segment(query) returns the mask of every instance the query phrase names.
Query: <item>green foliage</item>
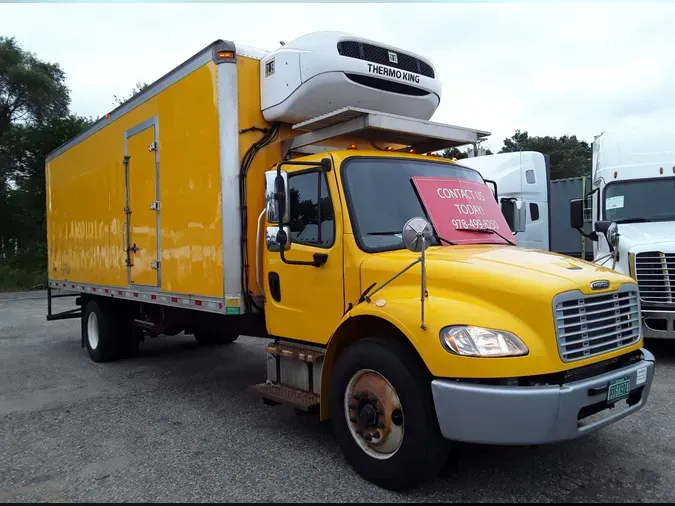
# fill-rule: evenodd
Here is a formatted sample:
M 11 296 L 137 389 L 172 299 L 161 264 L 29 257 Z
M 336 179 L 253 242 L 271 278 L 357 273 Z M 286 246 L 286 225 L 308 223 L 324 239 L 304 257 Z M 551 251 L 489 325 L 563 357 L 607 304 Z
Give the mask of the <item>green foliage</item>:
M 143 82 L 137 82 L 132 90 L 131 94 L 126 97 L 121 97 L 117 95 L 113 95 L 113 105 L 118 106 L 129 100 L 139 93 L 146 89 L 150 85 Z
M 592 149 L 589 143 L 578 140 L 576 136 L 569 136 L 553 137 L 549 136 L 541 137 L 530 137 L 527 131 L 516 130 L 514 135 L 510 138 L 504 139 L 504 144 L 499 153 L 526 151 L 536 151 L 550 156 L 551 179 L 559 179 L 589 175 L 592 161 Z
M 43 124 L 51 118 L 61 117 L 67 114 L 70 100 L 68 91 L 65 85 L 65 74 L 57 64 L 40 61 L 34 54 L 22 49 L 14 38 L 0 37 L 0 138 L 8 133 L 13 124 Z
M 468 158 L 470 153 L 474 150 L 471 146 L 469 149 L 468 147 L 466 151 L 462 151 L 455 147 L 449 149 L 445 149 L 441 154 L 442 157 L 452 159 L 458 160 Z M 488 148 L 483 154 L 485 156 L 493 154 Z
M 0 290 L 30 289 L 44 287 L 47 267 L 46 245 L 45 188 L 45 158 L 47 154 L 79 133 L 91 123 L 90 119 L 82 118 L 69 113 L 69 92 L 65 84 L 65 75 L 58 64 L 41 61 L 33 54 L 22 49 L 13 38 L 0 37 Z
M 0 262 L 0 292 L 4 292 L 45 289 L 47 286 L 47 272 L 46 268 L 38 267 L 27 267 L 22 265 L 12 264 L 5 262 Z

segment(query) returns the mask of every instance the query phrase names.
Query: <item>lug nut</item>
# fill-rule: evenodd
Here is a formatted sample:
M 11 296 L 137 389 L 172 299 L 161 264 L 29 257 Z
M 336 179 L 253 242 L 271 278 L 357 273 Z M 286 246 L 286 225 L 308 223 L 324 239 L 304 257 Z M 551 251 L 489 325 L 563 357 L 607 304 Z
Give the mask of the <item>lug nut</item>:
M 369 442 L 373 439 L 372 438 L 371 434 L 366 434 L 364 437 L 364 439 L 368 442 Z
M 361 436 L 363 435 L 363 431 L 360 429 L 356 429 L 356 431 L 355 431 L 357 435 Z
M 379 432 L 380 431 L 375 431 L 374 433 L 373 431 L 372 437 L 375 439 L 379 439 L 381 436 Z
M 352 410 L 356 409 L 357 407 L 357 405 L 353 403 L 350 403 L 348 406 L 349 409 Z
M 375 395 L 370 395 L 368 398 L 369 402 L 372 404 L 376 404 L 377 402 L 377 397 L 373 396 Z
M 349 418 L 350 422 L 355 423 L 357 422 L 357 418 L 353 416 L 352 416 Z

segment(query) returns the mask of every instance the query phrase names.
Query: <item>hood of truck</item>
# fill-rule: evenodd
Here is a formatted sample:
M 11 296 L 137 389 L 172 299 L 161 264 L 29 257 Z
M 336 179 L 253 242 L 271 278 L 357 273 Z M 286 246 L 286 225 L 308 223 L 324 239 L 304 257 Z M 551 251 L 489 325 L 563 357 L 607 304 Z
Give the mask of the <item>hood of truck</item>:
M 646 251 L 657 250 L 667 252 L 675 252 L 675 222 L 651 222 L 647 223 L 619 224 L 618 228 L 620 236 L 619 243 L 619 249 L 636 253 Z
M 557 293 L 577 289 L 586 294 L 603 293 L 591 289 L 591 282 L 599 280 L 610 281 L 610 290 L 615 290 L 623 283 L 631 281 L 626 276 L 604 267 L 585 261 L 550 252 L 506 245 L 458 245 L 429 248 L 426 252 L 427 283 L 430 288 L 437 286 L 455 291 L 459 290 L 488 295 L 487 290 L 497 293 L 507 292 L 515 295 L 543 297 L 551 300 Z M 382 283 L 420 255 L 405 250 L 372 255 L 362 263 L 362 290 L 374 282 Z M 419 272 L 419 268 L 414 267 L 410 269 Z

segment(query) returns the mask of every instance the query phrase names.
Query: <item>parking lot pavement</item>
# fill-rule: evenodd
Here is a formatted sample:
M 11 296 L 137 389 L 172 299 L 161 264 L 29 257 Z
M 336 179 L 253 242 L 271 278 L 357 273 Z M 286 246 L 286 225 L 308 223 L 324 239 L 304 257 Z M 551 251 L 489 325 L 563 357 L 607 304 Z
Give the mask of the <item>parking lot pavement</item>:
M 189 336 L 163 337 L 142 344 L 140 356 L 111 364 L 94 364 L 79 343 L 79 319 L 47 323 L 45 294 L 14 294 L 0 298 L 0 501 L 150 501 L 154 502 L 203 501 L 319 501 L 540 502 L 563 501 L 675 501 L 675 343 L 647 344 L 657 357 L 656 377 L 648 405 L 636 415 L 581 440 L 536 448 L 462 445 L 437 480 L 405 494 L 390 493 L 361 479 L 345 464 L 328 425 L 311 416 L 300 416 L 281 406 L 269 407 L 245 391 L 247 386 L 265 379 L 264 341 L 245 337 L 230 345 L 205 350 Z M 69 299 L 58 299 L 55 306 L 66 308 Z

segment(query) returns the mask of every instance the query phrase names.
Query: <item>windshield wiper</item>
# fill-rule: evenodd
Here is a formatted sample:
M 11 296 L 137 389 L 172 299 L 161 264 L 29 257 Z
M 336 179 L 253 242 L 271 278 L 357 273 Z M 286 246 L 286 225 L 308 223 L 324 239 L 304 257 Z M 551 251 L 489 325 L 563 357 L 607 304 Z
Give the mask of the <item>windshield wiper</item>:
M 372 235 L 376 236 L 380 235 L 383 236 L 398 235 L 402 235 L 402 231 L 394 231 L 390 232 L 382 231 L 378 231 L 376 232 L 367 232 L 366 235 Z M 450 245 L 456 245 L 456 243 L 438 236 L 436 236 L 439 240 L 445 242 Z
M 508 243 L 511 245 L 516 246 L 516 244 L 499 233 L 496 230 L 487 228 L 467 228 L 462 230 L 478 232 L 483 233 L 488 233 L 497 235 L 503 239 Z

